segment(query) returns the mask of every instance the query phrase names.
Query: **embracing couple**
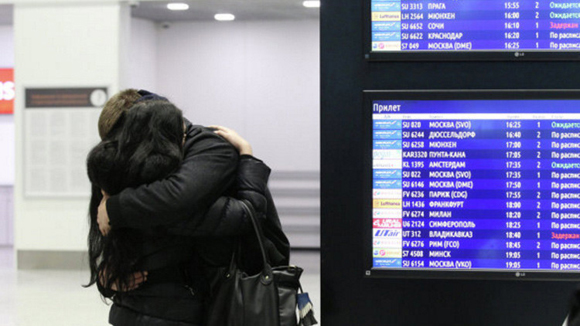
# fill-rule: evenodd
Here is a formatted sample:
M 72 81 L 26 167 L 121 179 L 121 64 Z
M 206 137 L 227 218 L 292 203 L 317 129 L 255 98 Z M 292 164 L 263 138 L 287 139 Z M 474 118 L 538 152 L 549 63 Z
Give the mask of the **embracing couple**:
M 115 326 L 153 325 L 164 326 L 203 326 L 207 318 L 208 302 L 212 295 L 212 279 L 219 268 L 229 265 L 234 250 L 241 241 L 246 248 L 259 246 L 252 235 L 252 224 L 243 206 L 248 204 L 252 206 L 266 236 L 265 245 L 271 266 L 289 265 L 289 243 L 283 231 L 267 185 L 270 169 L 265 163 L 253 156 L 250 144 L 233 130 L 219 126 L 205 127 L 193 124 L 183 117 L 182 112 L 166 98 L 147 91 L 128 89 L 113 96 L 105 105 L 99 119 L 99 133 L 102 141 L 91 150 L 87 158 L 88 175 L 92 184 L 92 193 L 89 210 L 90 226 L 88 238 L 91 275 L 89 285 L 95 284 L 103 296 L 112 300 L 109 322 Z M 261 261 L 258 249 L 242 253 L 246 268 L 259 270 Z

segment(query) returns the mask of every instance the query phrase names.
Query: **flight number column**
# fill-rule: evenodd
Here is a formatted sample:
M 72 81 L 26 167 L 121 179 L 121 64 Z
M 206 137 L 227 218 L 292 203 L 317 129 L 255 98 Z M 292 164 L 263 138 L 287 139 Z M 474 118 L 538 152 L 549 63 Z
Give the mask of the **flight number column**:
M 424 30 L 426 24 L 423 21 L 426 14 L 422 11 L 427 5 L 417 1 L 409 2 L 411 1 L 401 1 L 401 50 L 405 51 L 408 50 L 419 50 L 421 47 L 421 43 L 426 37 Z
M 428 157 L 427 146 L 425 139 L 426 131 L 421 129 L 428 121 L 414 120 L 402 120 L 402 147 L 403 151 L 402 172 L 402 196 L 403 200 L 402 204 L 403 230 L 403 255 L 402 268 L 421 268 L 428 267 L 424 258 L 426 257 L 426 250 L 428 247 L 426 224 L 426 200 L 424 174 L 426 163 L 423 159 Z

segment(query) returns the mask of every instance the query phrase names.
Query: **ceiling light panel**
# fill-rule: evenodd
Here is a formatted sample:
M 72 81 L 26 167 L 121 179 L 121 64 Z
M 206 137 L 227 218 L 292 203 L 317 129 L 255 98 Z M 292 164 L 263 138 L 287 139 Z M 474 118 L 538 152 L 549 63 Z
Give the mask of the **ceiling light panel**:
M 303 4 L 304 7 L 311 8 L 320 8 L 320 1 L 304 1 Z
M 235 18 L 236 17 L 232 14 L 228 13 L 219 13 L 214 16 L 215 20 L 222 21 L 233 21 Z
M 170 3 L 166 5 L 169 10 L 174 10 L 178 11 L 187 10 L 189 9 L 189 5 L 185 3 Z

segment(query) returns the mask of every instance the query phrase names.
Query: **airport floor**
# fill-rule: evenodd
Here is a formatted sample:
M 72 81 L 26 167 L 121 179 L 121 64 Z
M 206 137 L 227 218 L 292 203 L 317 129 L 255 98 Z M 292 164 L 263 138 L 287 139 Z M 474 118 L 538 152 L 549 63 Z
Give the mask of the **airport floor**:
M 88 271 L 52 270 L 15 270 L 13 252 L 11 248 L 0 248 L 0 326 L 65 326 L 70 325 L 99 326 L 108 325 L 107 320 L 109 307 L 101 299 L 96 289 L 92 287 L 87 289 L 82 287 L 88 279 Z M 315 306 L 316 317 L 320 321 L 319 307 L 320 303 L 320 252 L 302 251 L 292 253 L 291 259 L 293 264 L 303 267 L 305 271 L 301 279 L 304 290 L 308 292 Z

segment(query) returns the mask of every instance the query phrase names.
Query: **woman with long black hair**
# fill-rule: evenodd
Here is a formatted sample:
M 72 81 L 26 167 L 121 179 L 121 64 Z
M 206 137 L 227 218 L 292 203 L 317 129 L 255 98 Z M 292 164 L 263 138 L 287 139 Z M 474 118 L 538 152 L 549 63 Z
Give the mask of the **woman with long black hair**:
M 112 228 L 106 236 L 102 235 L 97 222 L 98 206 L 105 197 L 119 193 L 125 188 L 141 186 L 169 176 L 181 166 L 185 127 L 181 111 L 168 101 L 155 99 L 137 102 L 123 114 L 104 140 L 91 150 L 87 159 L 88 174 L 93 186 L 90 205 L 89 258 L 91 276 L 89 286 L 96 283 L 102 295 L 113 300 L 109 320 L 114 326 L 148 325 L 185 326 L 203 325 L 205 306 L 209 290 L 205 270 L 228 264 L 236 235 L 241 235 L 250 230 L 250 224 L 239 200 L 245 200 L 253 206 L 258 217 L 263 217 L 267 200 L 264 195 L 270 170 L 263 162 L 253 157 L 250 145 L 232 130 L 217 126 L 215 132 L 232 143 L 240 153 L 235 190 L 232 196 L 219 198 L 208 210 L 204 217 L 169 225 L 151 227 L 146 224 L 137 229 L 118 227 Z

